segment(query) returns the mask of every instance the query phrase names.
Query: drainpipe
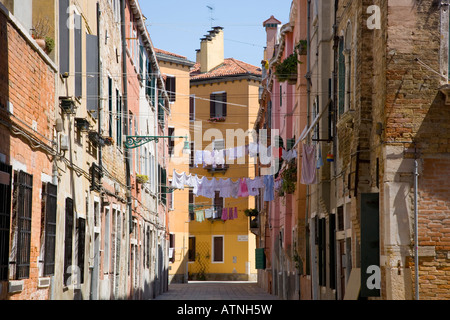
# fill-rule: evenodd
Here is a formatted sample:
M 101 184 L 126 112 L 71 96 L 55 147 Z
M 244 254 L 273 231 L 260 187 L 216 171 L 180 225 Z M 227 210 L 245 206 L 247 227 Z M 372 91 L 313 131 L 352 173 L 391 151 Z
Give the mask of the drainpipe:
M 101 16 L 100 3 L 97 3 L 97 29 L 98 51 L 98 72 L 99 70 L 98 79 L 98 98 L 99 96 L 98 103 L 97 113 L 98 129 L 98 134 L 101 135 L 101 131 L 102 125 L 101 121 L 102 117 L 101 116 L 102 114 L 103 100 L 101 99 L 102 95 L 102 87 L 101 64 L 101 53 L 100 26 Z M 103 169 L 102 152 L 102 147 L 100 143 L 98 147 L 99 167 Z
M 415 299 L 419 301 L 419 264 L 418 249 L 419 245 L 418 240 L 418 175 L 419 177 L 418 170 L 418 161 L 419 160 L 415 159 L 414 185 L 414 210 L 415 230 L 414 234 L 415 240 L 414 238 L 415 262 Z
M 126 0 L 121 0 L 121 25 L 122 45 L 123 83 L 123 106 L 124 110 L 123 114 L 126 115 L 123 117 L 124 125 L 124 131 L 128 134 L 128 99 L 127 76 L 127 61 L 126 59 L 127 55 L 126 50 L 127 46 L 126 37 L 125 12 L 126 7 Z M 129 151 L 126 147 L 124 153 L 125 162 L 126 170 L 126 181 L 127 191 L 126 189 L 127 206 L 129 214 L 129 233 L 131 234 L 133 229 L 132 226 L 131 185 L 131 177 Z
M 311 49 L 310 40 L 310 23 L 311 17 L 310 13 L 311 7 L 311 0 L 308 0 L 307 7 L 307 72 L 306 76 L 307 84 L 307 126 L 309 129 L 310 123 L 310 97 L 311 93 L 310 74 L 310 60 L 311 52 L 310 54 Z M 309 227 L 309 221 L 310 199 L 310 186 L 306 184 L 306 199 L 305 222 L 305 226 Z M 310 250 L 309 250 L 310 260 L 310 272 L 312 272 L 313 262 L 311 258 L 312 250 L 311 232 L 309 232 L 310 241 L 309 242 Z M 313 301 L 314 299 L 314 289 L 313 291 L 314 284 L 312 284 L 312 289 Z

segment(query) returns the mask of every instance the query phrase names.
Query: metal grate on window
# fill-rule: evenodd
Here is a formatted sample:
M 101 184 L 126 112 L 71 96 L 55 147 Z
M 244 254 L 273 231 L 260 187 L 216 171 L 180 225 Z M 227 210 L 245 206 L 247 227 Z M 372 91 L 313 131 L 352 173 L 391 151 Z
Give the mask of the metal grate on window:
M 6 164 L 0 163 L 0 281 L 6 281 L 8 278 L 8 268 L 9 250 L 10 228 L 11 204 L 11 181 L 12 167 Z
M 32 206 L 32 188 L 33 176 L 21 171 L 18 174 L 18 178 L 17 182 L 18 186 L 17 216 L 17 224 L 18 231 L 17 246 L 16 277 L 18 280 L 29 278 L 30 266 L 30 256 L 31 234 Z

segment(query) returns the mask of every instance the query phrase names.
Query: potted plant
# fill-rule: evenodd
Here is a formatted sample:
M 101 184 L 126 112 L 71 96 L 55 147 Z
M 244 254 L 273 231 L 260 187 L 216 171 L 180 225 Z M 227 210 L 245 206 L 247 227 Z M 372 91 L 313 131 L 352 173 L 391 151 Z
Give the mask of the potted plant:
M 45 39 L 45 49 L 44 51 L 48 54 L 49 54 L 53 51 L 55 46 L 55 42 L 54 39 L 48 36 L 46 36 Z
M 296 51 L 289 56 L 282 62 L 275 67 L 275 74 L 279 82 L 283 82 L 288 81 L 290 85 L 291 84 L 295 84 L 297 80 L 298 63 L 302 63 L 298 60 L 298 56 Z
M 225 122 L 226 120 L 226 118 L 224 117 L 213 117 L 215 118 L 210 118 L 209 121 L 212 122 Z
M 246 209 L 245 211 L 244 209 L 244 214 L 248 217 L 254 217 L 258 216 L 259 213 L 257 209 Z
M 34 25 L 33 28 L 32 36 L 40 47 L 41 47 L 41 49 L 45 51 L 47 46 L 46 39 L 48 36 L 50 29 L 50 23 L 48 18 L 46 18 L 40 17 Z M 49 42 L 49 46 L 51 46 L 50 40 Z M 54 47 L 54 43 L 53 42 L 53 46 L 52 51 Z
M 106 146 L 110 146 L 114 144 L 114 139 L 111 137 L 103 137 L 104 142 Z
M 300 40 L 296 46 L 296 48 L 298 52 L 299 55 L 307 55 L 307 40 Z
M 136 182 L 142 184 L 146 183 L 146 181 L 147 183 L 149 179 L 148 176 L 144 175 L 137 174 L 136 177 Z
M 281 172 L 281 176 L 282 182 L 281 187 L 279 192 L 279 196 L 283 196 L 286 194 L 292 194 L 294 193 L 296 189 L 297 175 L 297 165 L 295 159 L 294 159 L 290 161 L 287 167 L 284 171 Z

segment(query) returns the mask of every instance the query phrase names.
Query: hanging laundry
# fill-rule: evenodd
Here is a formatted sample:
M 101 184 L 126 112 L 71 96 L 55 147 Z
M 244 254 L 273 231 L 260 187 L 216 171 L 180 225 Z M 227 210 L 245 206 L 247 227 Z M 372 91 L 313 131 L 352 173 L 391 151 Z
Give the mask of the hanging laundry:
M 228 178 L 226 179 L 224 179 L 220 178 L 217 184 L 217 187 L 219 191 L 219 196 L 223 198 L 230 198 L 231 196 L 231 186 L 232 180 Z
M 237 219 L 238 217 L 238 212 L 237 207 L 234 207 L 234 219 Z
M 173 171 L 172 182 L 171 186 L 176 189 L 184 190 L 185 185 L 186 181 L 186 176 L 184 172 L 180 174 L 177 173 L 175 169 Z
M 227 209 L 228 215 L 228 220 L 234 220 L 234 215 L 233 208 L 229 208 Z
M 317 163 L 316 168 L 319 169 L 324 165 L 323 159 L 322 156 L 321 148 L 319 147 L 317 151 L 318 153 L 317 159 Z
M 231 181 L 230 196 L 230 197 L 234 198 L 238 198 L 239 191 L 240 185 L 240 181 L 238 180 L 235 182 Z
M 265 201 L 269 202 L 274 200 L 274 177 L 270 175 L 271 176 L 264 176 L 264 201 Z
M 316 180 L 316 150 L 315 146 L 312 146 L 304 144 L 303 147 L 302 161 L 301 178 L 301 183 L 307 185 L 314 184 Z
M 195 196 L 199 196 L 201 194 L 199 194 L 201 186 L 202 185 L 204 180 L 206 180 L 206 177 L 204 177 L 200 178 L 196 175 L 194 179 L 192 180 L 193 188 L 193 193 Z
M 201 150 L 197 150 L 196 152 L 195 150 L 194 160 L 194 164 L 197 169 L 198 165 L 202 165 L 203 163 L 203 151 Z
M 223 221 L 227 221 L 228 219 L 228 212 L 226 211 L 229 211 L 225 208 L 222 209 L 222 214 L 221 218 Z
M 259 176 L 260 177 L 256 177 L 253 179 L 247 179 L 247 184 L 249 196 L 255 196 L 259 195 L 259 189 L 264 188 L 263 177 Z
M 204 167 L 208 166 L 213 165 L 213 159 L 212 152 L 207 150 L 204 150 L 203 153 L 203 167 Z
M 198 195 L 201 196 L 212 199 L 215 197 L 215 183 L 216 179 L 212 178 L 214 179 L 209 180 L 208 178 L 204 177 L 203 178 L 201 183 L 199 186 L 198 191 Z
M 224 165 L 225 163 L 225 150 L 216 150 L 215 154 L 214 155 L 214 161 L 216 165 L 217 166 Z
M 208 219 L 212 219 L 213 217 L 213 210 L 211 209 L 206 209 L 205 212 L 205 218 Z
M 212 210 L 213 218 L 214 219 L 220 219 L 221 217 L 222 211 L 220 210 L 216 210 L 210 209 Z
M 239 180 L 239 186 L 238 197 L 248 197 L 249 195 L 248 191 L 247 182 L 246 178 L 242 178 L 240 179 Z
M 258 155 L 258 143 L 250 143 L 248 149 L 248 153 L 250 157 L 257 157 Z
M 196 211 L 196 221 L 201 223 L 202 222 L 204 221 L 204 211 L 202 210 L 198 211 Z

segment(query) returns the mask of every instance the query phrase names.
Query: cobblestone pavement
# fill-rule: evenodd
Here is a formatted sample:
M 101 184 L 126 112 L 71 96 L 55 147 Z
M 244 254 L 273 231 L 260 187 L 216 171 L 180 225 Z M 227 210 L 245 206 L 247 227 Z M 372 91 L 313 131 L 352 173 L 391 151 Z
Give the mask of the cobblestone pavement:
M 260 288 L 256 282 L 248 282 L 228 281 L 224 282 L 218 281 L 190 281 L 186 284 L 173 284 L 169 285 L 169 291 L 157 297 L 155 300 L 279 300 L 278 297 L 265 292 L 264 290 Z

